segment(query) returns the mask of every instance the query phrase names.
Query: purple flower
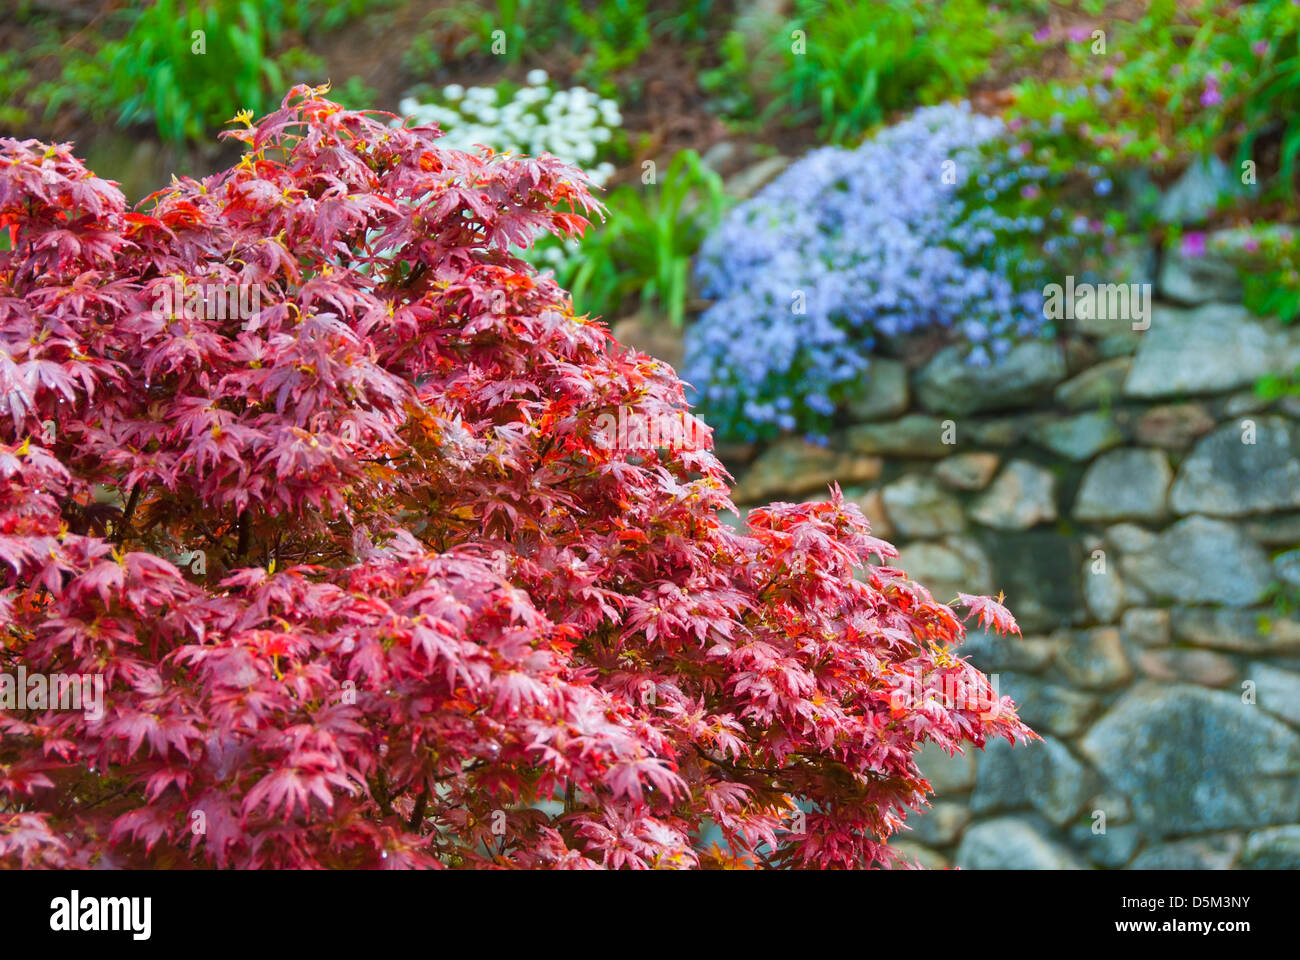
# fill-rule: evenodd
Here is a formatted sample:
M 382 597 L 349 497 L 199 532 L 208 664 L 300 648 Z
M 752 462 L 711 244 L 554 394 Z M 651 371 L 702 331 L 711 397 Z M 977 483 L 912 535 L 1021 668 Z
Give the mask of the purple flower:
M 1269 43 L 1265 40 L 1260 40 L 1252 44 L 1251 51 L 1258 57 L 1263 57 L 1269 51 Z
M 749 440 L 790 429 L 819 434 L 830 428 L 837 406 L 854 384 L 871 377 L 870 360 L 877 340 L 929 329 L 948 329 L 969 345 L 1005 343 L 1040 334 L 1045 322 L 1039 283 L 1030 283 L 1008 258 L 998 238 L 1030 230 L 1026 219 L 1008 217 L 982 202 L 966 207 L 967 192 L 978 188 L 1010 195 L 1035 176 L 1024 167 L 1002 121 L 974 113 L 966 104 L 926 107 L 853 150 L 830 147 L 813 150 L 748 200 L 734 207 L 703 243 L 694 266 L 701 292 L 714 302 L 686 332 L 685 378 L 698 386 L 701 411 L 719 437 Z M 993 141 L 1006 144 L 997 161 L 981 157 L 980 148 Z M 1004 347 L 968 355 L 972 362 L 992 362 Z M 940 174 L 955 160 L 958 182 Z
M 1050 27 L 1045 25 L 1033 34 L 1033 39 L 1039 43 L 1043 43 L 1050 39 L 1052 35 L 1052 31 Z
M 1204 83 L 1204 90 L 1199 101 L 1203 107 L 1210 107 L 1218 104 L 1222 101 L 1222 97 L 1217 85 L 1218 83 L 1216 74 L 1212 72 L 1206 75 Z
M 1184 256 L 1199 258 L 1205 256 L 1206 252 L 1206 234 L 1203 232 L 1193 232 L 1188 234 L 1183 237 L 1181 247 L 1182 252 Z
M 1072 42 L 1081 42 L 1089 36 L 1089 32 L 1086 28 L 1078 27 L 1070 28 L 1069 37 Z

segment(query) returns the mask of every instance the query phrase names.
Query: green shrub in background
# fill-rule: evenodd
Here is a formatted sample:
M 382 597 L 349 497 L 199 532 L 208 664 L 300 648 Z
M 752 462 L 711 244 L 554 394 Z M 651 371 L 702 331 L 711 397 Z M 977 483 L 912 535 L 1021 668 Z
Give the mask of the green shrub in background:
M 703 165 L 694 150 L 678 152 L 665 170 L 658 171 L 654 182 L 623 185 L 615 188 L 604 201 L 608 209 L 604 223 L 594 222 L 578 245 L 579 256 L 566 258 L 556 269 L 557 280 L 572 293 L 575 311 L 614 320 L 640 307 L 662 313 L 675 328 L 682 325 L 689 296 L 690 262 L 706 234 L 716 225 L 727 203 L 719 176 Z
M 774 98 L 770 110 L 795 123 L 820 119 L 819 135 L 836 143 L 851 141 L 885 119 L 886 112 L 924 103 L 933 103 L 958 93 L 987 70 L 1006 18 L 999 9 L 980 0 L 892 0 L 864 3 L 853 0 L 795 0 L 793 14 L 784 31 L 774 41 L 773 50 L 783 63 L 768 82 Z
M 1300 143 L 1300 7 L 1290 0 L 1262 0 L 1248 4 L 1211 0 L 1193 3 L 1154 0 L 1136 22 L 1102 17 L 1106 30 L 1103 39 L 1081 28 L 1058 37 L 1045 29 L 1033 38 L 1040 44 L 1065 42 L 1073 67 L 1072 75 L 1058 80 L 1027 79 L 1017 87 L 1012 114 L 1032 123 L 1040 140 L 1051 138 L 1100 164 L 1142 166 L 1158 173 L 1178 170 L 1211 152 L 1225 157 L 1235 154 L 1239 163 L 1251 159 L 1263 139 L 1277 142 L 1281 176 L 1273 186 L 1275 195 L 1292 197 Z
M 49 114 L 67 102 L 76 103 L 98 118 L 111 119 L 122 125 L 146 121 L 154 123 L 161 138 L 175 142 L 204 140 L 238 111 L 248 109 L 259 115 L 277 106 L 284 91 L 295 81 L 322 68 L 319 60 L 301 48 L 282 49 L 289 34 L 332 29 L 380 4 L 373 0 L 159 0 L 146 6 L 137 3 L 117 14 L 126 33 L 103 43 L 91 55 L 69 50 L 60 83 L 47 85 L 43 92 Z

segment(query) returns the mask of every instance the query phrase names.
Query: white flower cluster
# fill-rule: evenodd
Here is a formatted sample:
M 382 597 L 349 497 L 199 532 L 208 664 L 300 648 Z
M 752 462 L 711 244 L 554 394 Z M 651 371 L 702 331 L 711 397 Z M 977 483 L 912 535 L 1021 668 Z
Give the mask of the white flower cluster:
M 565 91 L 551 88 L 546 71 L 536 69 L 527 73 L 527 85 L 517 90 L 507 103 L 499 103 L 500 92 L 492 87 L 449 85 L 442 89 L 439 103 L 422 103 L 411 96 L 400 101 L 399 111 L 421 125 L 436 122 L 445 134 L 439 145 L 472 152 L 479 143 L 497 151 L 539 156 L 546 153 L 586 170 L 593 182 L 602 186 L 615 171 L 610 162 L 595 163 L 603 144 L 611 142 L 613 129 L 618 127 L 622 120 L 616 101 L 601 98 L 580 85 Z

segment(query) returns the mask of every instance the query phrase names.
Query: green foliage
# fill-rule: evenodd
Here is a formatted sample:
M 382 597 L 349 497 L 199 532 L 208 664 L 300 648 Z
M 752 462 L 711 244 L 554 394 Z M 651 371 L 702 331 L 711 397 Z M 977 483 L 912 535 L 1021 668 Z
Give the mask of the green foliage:
M 715 67 L 702 70 L 699 75 L 700 87 L 712 98 L 712 109 L 719 115 L 732 121 L 744 121 L 755 117 L 757 107 L 753 87 L 750 81 L 751 62 L 745 35 L 733 29 L 724 36 L 719 48 L 720 63 Z
M 1282 191 L 1290 191 L 1300 151 L 1300 7 L 1288 0 L 1265 0 L 1247 5 L 1214 0 L 1180 4 L 1170 0 L 1154 0 L 1137 20 L 1105 19 L 1104 52 L 1093 34 L 1084 30 L 1062 36 L 1035 34 L 1036 45 L 1063 44 L 1072 64 L 1067 76 L 1051 80 L 1031 78 L 1018 85 L 1012 112 L 1058 143 L 1097 164 L 1143 166 L 1157 172 L 1185 167 L 1189 159 L 1215 152 L 1224 157 L 1236 149 L 1239 160 L 1249 160 L 1260 137 L 1278 140 Z
M 776 95 L 771 110 L 795 122 L 820 119 L 820 134 L 837 143 L 852 140 L 885 119 L 886 112 L 922 103 L 934 103 L 962 90 L 987 69 L 1006 15 L 978 0 L 888 0 L 866 4 L 852 0 L 795 0 L 793 18 L 773 43 L 784 64 L 771 80 L 771 92 Z M 799 53 L 794 47 L 800 38 L 794 31 L 800 31 L 807 50 Z
M 435 31 L 451 24 L 465 34 L 454 49 L 457 56 L 496 54 L 512 65 L 524 61 L 528 55 L 565 47 L 579 59 L 574 78 L 610 97 L 616 89 L 611 76 L 635 64 L 650 46 L 655 36 L 664 36 L 683 44 L 703 41 L 716 0 L 661 2 L 650 0 L 600 0 L 586 3 L 573 0 L 492 0 L 488 2 L 465 2 L 431 12 L 425 21 Z M 408 70 L 425 74 L 442 63 L 432 39 L 426 36 L 414 39 L 407 53 Z M 493 44 L 504 40 L 504 50 Z
M 658 309 L 676 328 L 682 326 L 689 292 L 690 262 L 707 232 L 717 223 L 727 203 L 719 176 L 704 166 L 694 151 L 679 152 L 654 183 L 619 186 L 605 200 L 608 211 L 604 224 L 593 224 L 580 244 L 581 257 L 571 258 L 558 270 L 557 280 L 572 292 L 575 311 L 614 320 L 638 306 Z
M 142 9 L 121 12 L 118 23 L 127 24 L 123 36 L 102 43 L 91 55 L 68 50 L 60 83 L 45 88 L 47 115 L 69 101 L 79 104 L 96 117 L 111 118 L 123 125 L 151 121 L 163 139 L 178 142 L 203 139 L 241 109 L 261 114 L 275 107 L 287 86 L 323 69 L 319 59 L 300 48 L 283 49 L 289 35 L 333 29 L 376 5 L 374 0 L 162 0 Z
M 27 122 L 29 114 L 23 104 L 21 95 L 31 79 L 31 71 L 25 68 L 17 53 L 9 52 L 0 52 L 0 127 L 19 129 Z

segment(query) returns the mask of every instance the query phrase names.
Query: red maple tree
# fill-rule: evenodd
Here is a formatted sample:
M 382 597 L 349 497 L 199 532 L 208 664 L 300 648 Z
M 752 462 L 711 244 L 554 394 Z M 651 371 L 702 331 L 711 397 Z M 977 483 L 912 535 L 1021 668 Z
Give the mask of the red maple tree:
M 509 252 L 541 232 L 580 232 L 594 206 L 581 173 L 556 161 L 439 149 L 436 128 L 389 127 L 382 115 L 345 111 L 317 89 L 297 87 L 277 112 L 234 133 L 247 147 L 237 166 L 200 182 L 179 178 L 129 212 L 116 185 L 93 176 L 65 146 L 0 139 L 0 222 L 14 238 L 0 257 L 0 666 L 6 674 L 97 675 L 105 687 L 99 710 L 0 708 L 0 866 L 309 867 L 866 866 L 894 861 L 885 840 L 929 791 L 914 762 L 919 743 L 982 746 L 989 736 L 1033 737 L 985 677 L 951 651 L 964 629 L 952 610 L 886 562 L 898 555 L 834 489 L 826 503 L 778 504 L 751 512 L 744 533 L 724 524 L 729 477 L 710 449 L 620 450 L 595 425 L 603 414 L 688 417 L 680 380 L 659 361 L 617 345 L 603 325 L 575 315 L 564 291 Z M 211 309 L 213 292 L 254 288 L 260 304 L 249 316 Z M 1001 629 L 1017 630 L 999 603 L 962 596 Z M 957 682 L 974 697 L 931 696 Z

